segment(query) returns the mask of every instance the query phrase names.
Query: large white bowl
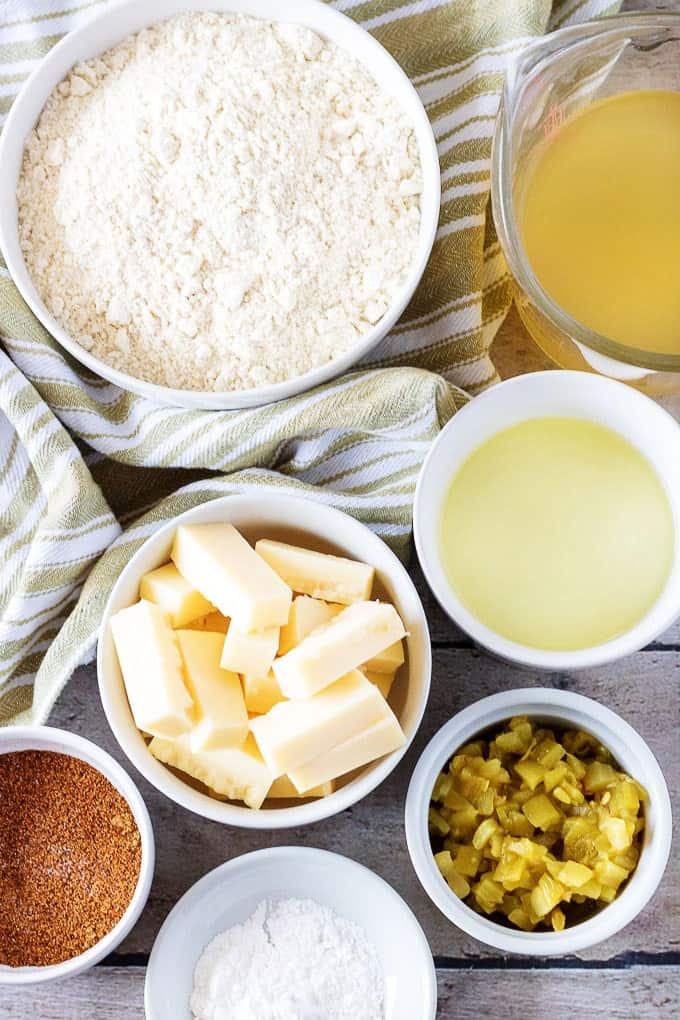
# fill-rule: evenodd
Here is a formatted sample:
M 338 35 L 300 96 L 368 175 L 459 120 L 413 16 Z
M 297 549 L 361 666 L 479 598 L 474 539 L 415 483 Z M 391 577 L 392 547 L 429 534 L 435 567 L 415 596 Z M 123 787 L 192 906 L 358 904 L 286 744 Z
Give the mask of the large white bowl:
M 269 0 L 151 0 L 124 0 L 109 4 L 89 22 L 64 37 L 48 54 L 27 80 L 13 104 L 0 138 L 0 189 L 4 198 L 0 206 L 0 244 L 8 270 L 25 301 L 42 324 L 70 354 L 91 370 L 123 388 L 163 404 L 190 408 L 223 409 L 256 406 L 296 395 L 342 373 L 372 350 L 398 320 L 413 294 L 427 264 L 437 228 L 441 186 L 437 150 L 431 126 L 418 95 L 401 67 L 376 39 L 349 18 L 317 0 L 289 0 L 284 4 L 274 4 Z M 352 348 L 335 359 L 291 380 L 255 389 L 218 392 L 175 389 L 146 382 L 119 371 L 81 347 L 59 325 L 42 302 L 26 268 L 18 236 L 16 188 L 26 138 L 34 126 L 49 95 L 76 62 L 91 59 L 140 29 L 187 10 L 211 10 L 241 13 L 270 20 L 303 24 L 341 47 L 364 65 L 383 91 L 395 98 L 411 121 L 417 140 L 423 176 L 420 234 L 408 277 L 383 317 Z
M 477 643 L 509 662 L 546 670 L 570 670 L 594 667 L 615 660 L 642 648 L 670 626 L 680 611 L 680 427 L 670 414 L 647 397 L 624 384 L 584 372 L 555 370 L 530 374 L 508 380 L 478 396 L 452 418 L 430 448 L 419 477 L 414 502 L 414 537 L 420 563 L 431 590 L 448 616 Z M 658 474 L 669 500 L 673 518 L 675 539 L 671 572 L 662 594 L 640 622 L 620 636 L 596 646 L 574 651 L 555 651 L 531 648 L 502 636 L 478 620 L 459 599 L 447 577 L 441 561 L 439 529 L 443 506 L 452 478 L 472 452 L 489 437 L 519 422 L 545 416 L 566 416 L 586 419 L 616 431 L 644 455 Z
M 437 732 L 423 752 L 414 771 L 407 795 L 405 814 L 407 844 L 418 878 L 432 901 L 455 925 L 479 941 L 502 951 L 533 956 L 555 956 L 575 953 L 595 945 L 617 933 L 633 920 L 653 895 L 663 876 L 671 847 L 672 817 L 670 800 L 664 777 L 652 752 L 637 732 L 619 716 L 596 701 L 571 692 L 549 689 L 529 688 L 505 692 L 482 699 L 457 714 Z M 643 785 L 649 797 L 645 810 L 645 830 L 641 855 L 636 869 L 615 900 L 589 919 L 559 932 L 524 932 L 496 923 L 477 913 L 452 892 L 438 870 L 431 847 L 428 828 L 428 809 L 436 778 L 456 751 L 475 737 L 517 715 L 525 715 L 545 723 L 584 730 L 594 735 L 614 756 L 622 769 Z
M 19 726 L 0 729 L 0 754 L 29 750 L 56 752 L 83 760 L 102 773 L 125 799 L 133 815 L 141 836 L 141 860 L 139 877 L 131 901 L 117 924 L 98 942 L 80 955 L 52 965 L 17 967 L 0 965 L 0 985 L 34 984 L 73 976 L 90 968 L 114 950 L 132 929 L 142 912 L 148 898 L 154 871 L 155 853 L 153 830 L 146 806 L 134 783 L 118 763 L 104 750 L 92 742 L 65 730 L 44 726 Z
M 405 568 L 380 538 L 359 522 L 337 510 L 303 498 L 263 493 L 256 496 L 228 496 L 190 509 L 162 527 L 144 543 L 120 575 L 105 608 L 100 631 L 97 660 L 99 688 L 105 713 L 116 739 L 130 760 L 151 784 L 175 802 L 207 818 L 237 826 L 267 830 L 315 822 L 338 813 L 367 795 L 388 776 L 403 756 L 418 730 L 429 694 L 431 667 L 430 639 L 422 603 Z M 264 536 L 308 544 L 311 548 L 338 553 L 373 565 L 383 596 L 393 602 L 407 629 L 407 664 L 397 677 L 390 700 L 407 738 L 404 746 L 364 768 L 360 773 L 328 797 L 288 807 L 253 809 L 210 797 L 180 778 L 152 756 L 132 717 L 110 629 L 110 616 L 138 600 L 140 577 L 169 559 L 174 534 L 179 524 L 216 522 L 229 521 L 251 541 Z
M 293 898 L 313 900 L 361 926 L 376 949 L 385 976 L 385 1020 L 435 1020 L 437 997 L 435 969 L 426 937 L 410 909 L 392 887 L 370 870 L 344 856 L 313 848 L 285 847 L 255 851 L 226 862 L 203 877 L 178 901 L 161 928 L 151 954 L 146 974 L 145 1001 L 147 1020 L 190 1020 L 189 999 L 192 991 L 194 969 L 204 948 L 217 934 L 248 919 L 262 900 Z

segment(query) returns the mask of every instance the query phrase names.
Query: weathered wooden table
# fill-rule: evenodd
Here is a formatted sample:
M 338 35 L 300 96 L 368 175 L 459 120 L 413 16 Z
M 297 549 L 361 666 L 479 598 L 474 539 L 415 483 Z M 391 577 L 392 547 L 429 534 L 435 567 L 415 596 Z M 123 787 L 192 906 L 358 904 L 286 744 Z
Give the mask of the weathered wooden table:
M 170 803 L 140 777 L 118 749 L 101 710 L 93 665 L 79 669 L 54 710 L 50 722 L 93 739 L 113 754 L 136 779 L 151 813 L 156 837 L 157 859 L 155 879 L 144 916 L 116 953 L 85 975 L 58 984 L 15 991 L 0 990 L 0 1020 L 135 1020 L 144 1016 L 143 989 L 146 961 L 159 926 L 178 898 L 203 874 L 229 858 L 266 846 L 292 844 L 321 847 L 350 856 L 376 871 L 397 889 L 414 910 L 428 937 L 438 970 L 439 1020 L 467 1020 L 475 1016 L 505 1020 L 558 1020 L 579 1016 L 612 1020 L 669 1020 L 680 1016 L 680 863 L 678 856 L 680 810 L 680 622 L 648 648 L 612 666 L 576 674 L 545 675 L 500 664 L 479 651 L 454 628 L 435 603 L 414 559 L 411 571 L 426 608 L 433 645 L 433 684 L 426 716 L 413 746 L 393 775 L 369 797 L 341 815 L 313 826 L 269 834 L 229 829 L 201 819 Z M 599 700 L 627 719 L 645 738 L 660 761 L 673 801 L 676 834 L 666 875 L 654 899 L 628 929 L 594 949 L 576 956 L 542 962 L 502 956 L 458 932 L 434 907 L 421 889 L 410 863 L 404 838 L 403 809 L 407 785 L 418 755 L 435 731 L 458 710 L 487 694 L 523 686 L 550 686 L 575 690 Z M 494 359 L 503 378 L 551 367 L 528 337 L 514 311 L 507 318 L 494 345 Z M 680 1 L 626 0 L 624 9 L 680 9 Z M 680 399 L 671 409 L 680 418 Z
M 392 776 L 368 798 L 338 816 L 309 827 L 273 833 L 231 829 L 201 819 L 166 800 L 137 774 L 117 748 L 100 707 L 94 666 L 79 669 L 55 709 L 50 722 L 90 737 L 111 752 L 134 776 L 150 809 L 156 835 L 157 865 L 152 891 L 144 916 L 116 953 L 87 974 L 56 985 L 0 992 L 1 1020 L 130 1020 L 143 1017 L 143 988 L 146 959 L 161 922 L 184 891 L 207 871 L 233 856 L 265 846 L 292 844 L 323 847 L 352 857 L 378 872 L 400 892 L 415 911 L 428 936 L 438 969 L 439 1020 L 466 1020 L 477 1015 L 514 1020 L 558 1020 L 571 1015 L 623 1020 L 660 1020 L 680 1016 L 680 871 L 676 840 L 666 876 L 652 903 L 624 932 L 592 950 L 573 957 L 542 962 L 503 957 L 468 938 L 445 919 L 424 895 L 410 863 L 404 839 L 403 811 L 406 788 L 419 753 L 436 730 L 459 709 L 488 694 L 515 687 L 546 685 L 572 689 L 602 701 L 632 723 L 655 751 L 669 784 L 677 828 L 680 799 L 680 683 L 680 624 L 658 642 L 614 666 L 582 673 L 545 675 L 500 664 L 474 648 L 437 607 L 414 560 L 411 570 L 426 608 L 432 636 L 434 665 L 432 691 L 424 722 L 411 750 Z M 496 342 L 495 358 L 503 376 L 548 367 L 512 312 Z

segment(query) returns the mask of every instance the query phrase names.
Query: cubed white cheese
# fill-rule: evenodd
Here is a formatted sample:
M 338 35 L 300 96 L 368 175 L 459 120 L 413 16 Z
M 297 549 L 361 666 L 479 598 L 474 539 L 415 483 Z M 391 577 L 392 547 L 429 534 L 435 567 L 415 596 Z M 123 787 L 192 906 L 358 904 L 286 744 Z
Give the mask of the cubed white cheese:
M 190 732 L 191 751 L 211 750 L 243 744 L 248 733 L 248 717 L 239 675 L 219 667 L 223 640 L 221 633 L 189 630 L 177 630 L 177 637 L 184 668 L 185 681 L 194 701 L 195 722 Z
M 293 599 L 288 622 L 281 630 L 279 643 L 278 654 L 283 655 L 299 644 L 309 634 L 318 627 L 328 622 L 341 611 L 344 607 L 338 604 L 332 604 L 304 595 L 298 595 Z
M 296 788 L 300 790 L 328 782 L 369 763 L 401 747 L 405 741 L 405 736 L 395 715 L 386 705 L 387 711 L 380 719 L 342 743 L 301 765 L 290 769 L 289 774 Z
M 345 558 L 322 553 L 272 540 L 260 539 L 254 548 L 293 590 L 325 601 L 346 604 L 369 599 L 371 595 L 375 570 L 367 564 Z
M 311 696 L 338 678 L 374 656 L 404 636 L 405 632 L 401 619 L 391 604 L 369 601 L 356 603 L 346 608 L 328 623 L 312 632 L 297 647 L 273 662 L 273 669 L 283 694 L 289 698 L 302 698 Z
M 216 607 L 243 631 L 260 630 L 270 627 L 279 627 L 287 623 L 292 597 L 291 589 L 253 549 L 232 525 L 225 523 L 209 523 L 200 525 L 183 525 L 177 528 L 172 551 L 172 558 L 180 573 Z
M 284 775 L 275 780 L 267 795 L 268 799 L 289 799 L 316 798 L 328 796 L 333 793 L 335 787 L 332 781 L 319 785 L 300 794 L 288 776 Z
M 396 673 L 375 673 L 366 669 L 363 665 L 361 671 L 379 690 L 385 699 L 388 699 L 395 677 Z
M 162 737 L 174 737 L 189 730 L 193 722 L 192 711 L 192 699 L 185 685 L 180 654 L 175 634 L 166 613 L 153 603 L 143 600 L 130 607 L 121 610 L 111 618 L 110 625 L 130 707 L 137 727 L 145 732 Z
M 379 691 L 359 672 L 355 670 L 339 679 L 315 696 L 303 700 L 279 702 L 267 714 L 251 719 L 250 726 L 264 759 L 275 778 L 312 759 L 364 729 L 383 715 L 386 705 Z
M 405 662 L 403 643 L 400 639 L 388 647 L 365 663 L 364 668 L 370 672 L 377 673 L 394 674 L 399 667 Z
M 189 775 L 203 783 L 219 795 L 234 800 L 242 800 L 248 806 L 254 809 L 260 808 L 265 799 L 274 779 L 264 762 L 250 733 L 242 746 L 192 753 L 186 734 L 173 741 L 154 738 L 149 745 L 149 752 L 160 761 Z
M 266 713 L 276 704 L 285 700 L 272 671 L 264 677 L 255 677 L 248 675 L 242 675 L 242 683 L 246 706 L 249 713 L 258 715 Z
M 140 583 L 140 597 L 157 605 L 167 613 L 174 628 L 180 627 L 199 616 L 211 613 L 213 609 L 211 603 L 182 576 L 173 563 L 168 563 L 144 575 Z
M 213 632 L 217 633 L 226 634 L 230 620 L 218 611 L 214 611 L 205 615 L 200 616 L 190 621 L 184 625 L 184 629 Z
M 271 627 L 258 631 L 242 631 L 232 619 L 224 641 L 221 662 L 222 667 L 238 673 L 264 678 L 270 670 L 278 648 L 280 631 L 279 627 Z

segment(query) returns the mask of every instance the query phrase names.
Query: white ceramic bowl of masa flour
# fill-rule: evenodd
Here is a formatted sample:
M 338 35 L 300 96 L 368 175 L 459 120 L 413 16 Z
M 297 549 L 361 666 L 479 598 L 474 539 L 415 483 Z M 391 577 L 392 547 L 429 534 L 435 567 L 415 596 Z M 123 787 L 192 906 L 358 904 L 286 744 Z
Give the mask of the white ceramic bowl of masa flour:
M 202 0 L 126 0 L 108 5 L 89 22 L 65 37 L 52 49 L 26 83 L 12 107 L 0 138 L 0 178 L 4 198 L 0 208 L 0 245 L 9 271 L 28 306 L 59 343 L 82 364 L 115 384 L 162 404 L 192 408 L 223 409 L 254 406 L 289 397 L 318 385 L 342 373 L 374 349 L 399 318 L 411 298 L 426 266 L 437 228 L 440 198 L 440 177 L 436 144 L 428 118 L 413 86 L 396 61 L 372 36 L 349 18 L 316 0 L 291 0 L 284 4 L 273 4 L 268 0 L 228 0 L 224 4 Z M 344 50 L 366 68 L 382 92 L 394 99 L 412 125 L 421 166 L 420 225 L 409 268 L 383 315 L 341 354 L 295 377 L 250 388 L 216 390 L 180 388 L 149 382 L 112 366 L 74 340 L 49 311 L 29 275 L 19 238 L 16 190 L 26 141 L 41 113 L 46 100 L 75 64 L 92 59 L 139 30 L 186 11 L 219 11 L 302 25 Z M 186 359 L 195 356 L 187 343 Z
M 191 1020 L 190 1002 L 195 967 L 207 944 L 220 933 L 247 920 L 263 900 L 310 899 L 359 926 L 376 951 L 384 979 L 384 1020 L 435 1020 L 437 999 L 436 976 L 427 939 L 411 910 L 392 887 L 372 871 L 346 857 L 316 848 L 280 847 L 248 853 L 227 862 L 204 876 L 179 900 L 160 929 L 149 960 L 145 986 L 146 1020 Z M 328 963 L 341 975 L 344 963 L 332 953 Z
M 220 498 L 188 510 L 160 528 L 139 549 L 122 572 L 108 599 L 103 615 L 98 646 L 97 663 L 100 695 L 110 727 L 127 757 L 152 785 L 178 804 L 206 818 L 239 827 L 269 830 L 309 824 L 337 814 L 369 794 L 390 774 L 407 751 L 419 727 L 429 695 L 431 670 L 431 653 L 428 626 L 420 598 L 405 568 L 384 542 L 360 522 L 335 509 L 304 498 L 263 493 L 256 496 L 243 495 Z M 389 700 L 407 739 L 400 748 L 354 773 L 329 796 L 284 807 L 263 807 L 258 810 L 211 797 L 205 788 L 198 789 L 153 757 L 132 716 L 111 634 L 110 619 L 116 612 L 137 601 L 141 576 L 168 560 L 177 525 L 230 521 L 250 542 L 267 537 L 366 562 L 376 569 L 374 596 L 392 602 L 405 625 L 407 660 L 398 673 Z

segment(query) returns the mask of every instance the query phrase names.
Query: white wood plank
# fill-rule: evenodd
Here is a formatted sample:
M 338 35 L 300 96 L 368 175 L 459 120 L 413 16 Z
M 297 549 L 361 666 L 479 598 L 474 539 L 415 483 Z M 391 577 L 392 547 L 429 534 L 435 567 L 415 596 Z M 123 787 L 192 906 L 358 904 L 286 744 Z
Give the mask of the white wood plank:
M 392 776 L 368 798 L 341 814 L 314 826 L 280 832 L 242 830 L 221 826 L 183 810 L 152 789 L 125 760 L 112 737 L 100 705 L 93 665 L 79 670 L 55 708 L 50 723 L 80 732 L 110 750 L 137 780 L 149 807 L 157 839 L 157 869 L 151 897 L 144 915 L 120 949 L 124 953 L 148 952 L 161 922 L 181 894 L 208 870 L 239 854 L 265 846 L 295 844 L 324 847 L 355 858 L 385 877 L 410 903 L 427 932 L 435 956 L 454 958 L 496 955 L 452 927 L 425 896 L 411 866 L 404 840 L 403 809 L 406 790 L 417 756 L 433 733 L 459 709 L 492 692 L 524 686 L 564 686 L 595 698 L 627 718 L 651 744 L 667 777 L 677 816 L 680 799 L 680 744 L 677 740 L 679 654 L 674 652 L 641 653 L 613 666 L 571 677 L 553 676 L 508 667 L 476 651 L 444 649 L 436 652 L 432 694 L 421 730 L 407 756 Z M 629 951 L 660 953 L 680 942 L 680 928 L 675 891 L 680 883 L 680 863 L 675 853 L 659 892 L 640 917 L 623 932 L 606 943 L 583 954 L 583 959 L 606 960 Z
M 680 968 L 635 966 L 629 969 L 576 970 L 572 969 L 520 970 L 471 969 L 440 971 L 438 975 L 438 1020 L 465 1020 L 478 1016 L 508 1020 L 542 1020 L 584 1016 L 598 1020 L 672 1020 L 680 995 Z M 139 1020 L 144 1017 L 143 1002 L 144 969 L 140 967 L 117 968 L 100 966 L 87 973 L 56 985 L 16 990 L 0 990 L 0 1014 L 4 1020 Z
M 675 1017 L 680 989 L 680 968 L 633 967 L 620 970 L 582 970 L 566 969 L 498 971 L 485 969 L 440 972 L 438 976 L 439 1005 L 438 1020 L 469 1020 L 472 1016 L 502 1020 L 564 1020 L 580 1017 L 599 1020 L 670 1020 Z
M 116 968 L 99 966 L 81 975 L 52 984 L 30 986 L 23 988 L 0 988 L 0 1016 L 5 1020 L 144 1020 L 143 996 L 145 967 Z

